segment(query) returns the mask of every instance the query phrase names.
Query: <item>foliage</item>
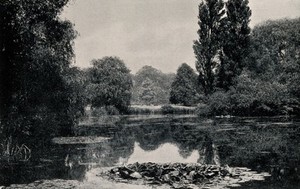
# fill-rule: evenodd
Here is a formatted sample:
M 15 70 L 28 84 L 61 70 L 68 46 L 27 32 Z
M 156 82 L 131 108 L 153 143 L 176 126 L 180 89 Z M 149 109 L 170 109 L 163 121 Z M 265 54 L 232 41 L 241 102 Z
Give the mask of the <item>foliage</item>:
M 191 67 L 185 63 L 178 68 L 176 76 L 171 86 L 170 98 L 170 102 L 174 104 L 181 104 L 185 106 L 189 106 L 194 105 L 198 102 L 199 99 L 197 98 L 199 91 L 197 90 L 198 88 L 197 75 Z
M 299 37 L 300 19 L 299 18 L 295 19 L 289 19 L 273 21 L 268 21 L 262 24 L 255 27 L 252 32 L 251 51 L 250 55 L 247 58 L 247 67 L 253 74 L 257 74 L 261 79 L 268 80 L 279 79 L 278 75 L 279 76 L 287 74 L 291 71 L 290 67 L 295 67 L 297 73 L 297 65 L 299 65 Z
M 105 111 L 105 107 L 98 107 L 100 108 L 95 108 L 91 109 L 91 116 L 94 117 L 107 116 L 108 115 L 106 109 Z
M 202 116 L 211 116 L 228 115 L 232 115 L 232 104 L 230 96 L 231 95 L 227 92 L 221 91 L 217 91 L 207 97 L 206 102 L 205 104 L 201 104 L 197 105 L 196 112 L 197 115 Z
M 163 82 L 163 73 L 159 70 L 155 68 L 151 67 L 153 66 L 147 66 L 147 65 L 143 67 L 136 73 L 134 78 L 136 86 L 137 85 L 141 85 L 145 78 L 149 78 L 149 79 L 154 81 L 157 82 Z
M 198 104 L 196 108 L 195 112 L 198 116 L 202 116 L 207 117 L 211 115 L 210 107 L 206 104 Z
M 248 55 L 249 51 L 250 39 L 250 29 L 249 25 L 251 13 L 251 11 L 248 5 L 248 0 L 230 0 L 226 2 L 226 16 L 223 20 L 223 34 L 222 50 L 220 53 L 220 67 L 218 72 L 217 87 L 221 88 L 225 90 L 229 90 L 229 88 L 235 84 L 235 79 L 242 71 L 244 64 L 244 58 Z
M 146 105 L 148 105 L 152 104 L 155 100 L 156 95 L 157 97 L 157 92 L 156 94 L 157 88 L 155 91 L 155 87 L 156 87 L 153 82 L 153 81 L 148 78 L 145 78 L 145 79 L 142 83 L 138 93 L 139 99 Z
M 104 116 L 111 115 L 119 115 L 119 113 L 118 109 L 113 106 L 107 106 L 103 107 L 97 107 L 92 109 L 91 111 L 91 115 L 94 117 Z
M 293 112 L 299 114 L 300 100 L 300 91 L 298 86 L 300 79 L 299 72 L 300 74 L 300 45 L 300 36 L 299 32 L 300 28 L 300 17 L 295 19 L 288 19 L 269 21 L 255 27 L 252 33 L 251 52 L 247 58 L 247 67 L 250 71 L 251 77 L 260 79 L 265 82 L 273 82 L 275 81 L 287 88 L 287 98 L 284 104 L 293 109 Z
M 174 74 L 165 74 L 158 70 L 150 66 L 144 66 L 133 76 L 134 86 L 133 85 L 132 103 L 134 104 L 157 105 L 161 104 L 165 104 L 169 102 L 169 95 L 171 88 L 171 84 L 174 78 Z
M 119 111 L 116 107 L 112 106 L 106 106 L 105 108 L 108 115 L 119 115 Z
M 161 110 L 163 114 L 173 114 L 175 110 L 171 105 L 165 105 L 161 107 Z
M 195 107 L 191 107 L 175 105 L 165 104 L 167 105 L 159 106 L 161 105 L 156 106 L 136 105 L 131 106 L 130 109 L 130 114 L 138 114 L 136 115 L 150 114 L 154 115 L 155 114 L 170 114 L 168 113 L 177 114 L 194 114 L 195 112 Z
M 254 79 L 250 77 L 245 73 L 238 77 L 238 85 L 234 88 L 231 88 L 228 92 L 220 91 L 216 92 L 209 96 L 208 103 L 207 102 L 209 115 L 227 115 L 250 116 L 269 116 L 281 114 L 288 114 L 289 110 L 287 106 L 288 93 L 287 92 L 287 87 L 275 81 L 273 82 L 265 82 L 258 79 Z
M 246 75 L 242 75 L 239 79 L 240 80 L 237 87 L 232 96 L 233 100 L 235 104 L 235 109 L 236 113 L 238 112 L 242 112 L 249 115 L 268 115 L 285 114 L 282 109 L 286 103 L 287 98 L 288 100 L 288 95 L 286 86 L 279 83 L 275 81 L 266 82 L 259 79 L 253 79 Z
M 221 40 L 222 38 L 221 33 L 223 28 L 222 24 L 222 20 L 225 13 L 224 9 L 224 4 L 222 0 L 205 0 L 200 3 L 199 8 L 199 13 L 198 17 L 199 19 L 198 23 L 200 28 L 198 31 L 199 39 L 195 41 L 193 46 L 195 55 L 197 60 L 196 63 L 196 68 L 199 73 L 199 80 L 203 88 L 206 95 L 212 93 L 214 89 L 215 81 L 215 69 L 217 68 L 218 60 L 218 53 L 220 49 L 221 45 Z
M 132 84 L 132 80 L 131 78 L 130 71 L 125 65 L 123 61 L 116 57 L 104 57 L 104 58 L 92 61 L 93 66 L 90 72 L 90 83 L 88 88 L 90 94 L 94 94 L 91 100 L 92 107 L 113 106 L 117 108 L 122 114 L 127 111 L 130 104 Z
M 0 58 L 1 62 L 0 73 L 0 118 L 4 145 L 9 146 L 22 146 L 23 143 L 28 143 L 32 140 L 29 147 L 36 146 L 43 146 L 51 137 L 59 135 L 70 135 L 72 127 L 83 110 L 79 89 L 75 88 L 80 85 L 74 77 L 76 72 L 70 65 L 73 55 L 73 39 L 77 36 L 71 23 L 60 19 L 59 15 L 69 0 L 59 0 L 55 1 L 45 0 L 30 1 L 14 0 L 6 0 L 0 2 Z M 36 143 L 36 139 L 44 142 Z
M 224 91 L 220 91 L 208 96 L 208 100 L 206 109 L 211 115 L 226 114 L 245 116 L 262 116 L 299 114 L 300 106 L 300 92 L 298 86 L 300 82 L 300 70 L 299 51 L 300 38 L 299 34 L 300 24 L 299 19 L 269 21 L 255 27 L 251 35 L 251 51 L 246 57 L 247 66 L 243 69 L 242 74 L 236 77 L 236 84 Z
M 74 116 L 73 119 L 77 119 L 83 115 L 84 113 L 84 108 L 88 103 L 86 85 L 87 87 L 87 78 L 85 72 L 80 69 L 76 67 L 72 67 L 67 70 L 67 71 L 64 77 L 66 81 L 67 85 L 65 86 L 67 87 L 68 99 L 71 103 L 69 109 L 73 110 L 70 114 L 70 116 Z
M 138 105 L 137 105 L 134 105 L 130 107 L 129 112 L 130 115 L 136 115 L 151 114 L 159 114 L 160 112 L 160 108 L 155 106 Z M 153 108 L 154 107 L 156 108 Z
M 231 115 L 231 104 L 230 97 L 229 93 L 226 93 L 222 91 L 217 91 L 210 96 L 208 100 L 209 108 L 210 111 L 212 115 Z

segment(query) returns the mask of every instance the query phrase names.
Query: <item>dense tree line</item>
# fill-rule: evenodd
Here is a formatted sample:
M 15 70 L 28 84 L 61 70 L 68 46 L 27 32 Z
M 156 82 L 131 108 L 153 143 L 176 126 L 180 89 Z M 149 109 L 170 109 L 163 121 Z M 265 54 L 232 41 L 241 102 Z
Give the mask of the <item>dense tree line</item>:
M 300 98 L 299 94 L 300 74 L 299 50 L 300 38 L 299 34 L 300 26 L 300 21 L 298 17 L 297 19 L 287 19 L 272 21 L 268 21 L 255 27 L 251 33 L 250 38 L 249 52 L 244 58 L 244 65 L 241 74 L 236 76 L 236 83 L 226 91 L 218 90 L 207 97 L 208 111 L 204 111 L 205 113 L 221 115 L 220 114 L 242 115 L 244 116 L 255 115 L 259 116 L 264 115 L 276 115 L 295 114 L 299 115 L 300 111 Z
M 210 67 L 213 78 L 214 77 L 210 92 L 208 87 L 203 85 L 203 78 L 200 72 L 198 76 L 192 68 L 186 64 L 182 64 L 178 69 L 176 75 L 170 74 L 164 74 L 160 71 L 150 66 L 146 66 L 142 68 L 134 75 L 126 76 L 127 78 L 131 77 L 133 82 L 131 103 L 145 105 L 159 105 L 171 103 L 189 106 L 199 104 L 206 104 L 206 110 L 201 107 L 205 114 L 213 114 L 218 115 L 222 114 L 241 115 L 245 116 L 256 115 L 299 114 L 299 96 L 300 92 L 298 86 L 300 82 L 299 75 L 299 33 L 299 19 L 273 21 L 269 21 L 255 27 L 250 34 L 248 24 L 251 11 L 247 6 L 247 1 L 238 3 L 231 5 L 229 0 L 226 5 L 230 7 L 225 13 L 229 15 L 228 11 L 232 9 L 244 10 L 243 14 L 235 14 L 234 23 L 229 18 L 224 17 L 222 21 L 227 26 L 222 29 L 219 35 L 228 35 L 228 41 L 223 39 L 219 45 L 220 50 L 215 51 L 217 54 L 210 60 L 214 61 L 215 68 Z M 241 26 L 236 28 L 230 25 Z M 93 89 L 90 94 L 95 93 Z M 196 64 L 199 66 L 199 59 Z M 227 29 L 232 32 L 225 31 Z
M 130 74 L 130 70 L 128 69 L 123 61 L 116 57 L 104 57 L 104 58 L 92 61 L 92 67 L 84 70 L 86 81 L 86 101 L 91 105 L 92 109 L 97 109 L 102 108 L 105 113 L 111 112 L 115 113 L 128 113 L 129 107 L 131 104 L 146 105 L 154 105 L 169 104 L 169 96 L 171 85 L 175 74 L 165 74 L 158 70 L 150 66 L 144 66 L 135 74 Z M 112 109 L 118 110 L 116 112 Z
M 59 0 L 55 1 L 45 0 L 30 1 L 14 0 L 0 1 L 0 117 L 1 153 L 8 155 L 13 155 L 13 149 L 23 144 L 32 144 L 32 147 L 43 146 L 43 142 L 36 144 L 36 140 L 48 142 L 54 136 L 72 135 L 72 128 L 77 122 L 79 117 L 83 115 L 85 106 L 90 103 L 92 107 L 113 107 L 122 113 L 126 113 L 130 104 L 140 104 L 155 105 L 172 103 L 189 106 L 205 102 L 210 114 L 261 115 L 300 113 L 300 92 L 299 88 L 300 80 L 300 44 L 300 19 L 269 21 L 257 26 L 251 32 L 249 26 L 251 11 L 248 5 L 248 0 L 229 0 L 225 3 L 221 0 L 204 0 L 199 6 L 199 37 L 194 43 L 193 47 L 197 61 L 196 68 L 198 75 L 186 64 L 181 65 L 176 74 L 165 74 L 150 66 L 143 67 L 134 75 L 130 75 L 130 71 L 122 60 L 116 57 L 106 57 L 92 61 L 92 67 L 83 71 L 71 66 L 73 55 L 73 41 L 77 35 L 69 21 L 60 19 L 59 15 L 69 0 Z M 206 98 L 202 99 L 201 94 L 205 94 Z
M 59 0 L 55 1 L 45 0 L 30 1 L 14 0 L 6 0 L 0 2 L 0 100 L 0 131 L 2 148 L 1 152 L 9 156 L 14 154 L 15 149 L 22 144 L 28 144 L 30 147 L 41 146 L 54 136 L 67 135 L 71 134 L 73 125 L 77 122 L 79 116 L 82 115 L 84 103 L 81 93 L 80 87 L 82 83 L 79 78 L 80 71 L 70 66 L 73 56 L 73 40 L 76 36 L 73 26 L 69 21 L 60 19 L 59 15 L 69 0 Z
M 199 6 L 199 29 L 198 33 L 199 37 L 194 43 L 194 50 L 196 58 L 196 68 L 199 73 L 199 80 L 206 98 L 207 109 L 202 113 L 217 114 L 252 115 L 299 114 L 299 83 L 299 19 L 269 21 L 253 28 L 252 33 L 249 26 L 251 11 L 248 5 L 248 0 L 229 0 L 225 3 L 221 0 L 204 0 Z

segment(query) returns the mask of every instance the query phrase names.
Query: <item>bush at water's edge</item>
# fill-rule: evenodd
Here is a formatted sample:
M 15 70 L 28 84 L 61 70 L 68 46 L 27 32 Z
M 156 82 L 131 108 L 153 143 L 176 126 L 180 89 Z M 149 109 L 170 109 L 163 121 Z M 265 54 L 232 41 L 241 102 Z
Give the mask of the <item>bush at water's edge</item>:
M 279 90 L 264 90 L 251 92 L 240 92 L 235 89 L 227 92 L 218 91 L 209 96 L 207 100 L 206 104 L 202 104 L 197 106 L 196 110 L 196 114 L 200 116 L 218 116 L 222 115 L 243 116 L 272 116 L 283 115 L 287 116 L 292 115 L 300 115 L 300 103 L 296 100 L 285 100 L 284 96 L 277 91 Z
M 194 114 L 195 112 L 196 107 L 190 107 L 184 106 L 172 105 L 168 104 L 168 105 L 151 106 L 139 105 L 134 105 L 129 108 L 129 114 Z

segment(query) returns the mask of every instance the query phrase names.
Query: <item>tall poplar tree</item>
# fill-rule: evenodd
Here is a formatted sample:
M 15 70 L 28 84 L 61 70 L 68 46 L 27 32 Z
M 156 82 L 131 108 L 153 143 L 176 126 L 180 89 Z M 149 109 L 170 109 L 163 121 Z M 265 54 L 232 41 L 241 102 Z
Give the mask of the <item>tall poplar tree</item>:
M 195 55 L 197 60 L 196 61 L 196 68 L 199 73 L 199 81 L 204 89 L 204 93 L 207 95 L 212 93 L 214 89 L 215 77 L 215 71 L 217 67 L 218 63 L 218 53 L 220 49 L 222 36 L 221 35 L 222 27 L 222 23 L 223 17 L 225 13 L 223 0 L 205 0 L 200 3 L 199 7 L 198 24 L 200 28 L 198 31 L 199 39 L 195 41 L 193 46 Z
M 228 0 L 226 3 L 226 16 L 223 21 L 224 29 L 222 34 L 223 40 L 222 51 L 220 51 L 220 65 L 217 82 L 217 87 L 222 88 L 228 90 L 230 86 L 234 85 L 236 76 L 237 76 L 242 72 L 244 58 L 246 57 L 249 52 L 250 38 L 250 29 L 249 25 L 251 13 L 250 7 L 248 6 L 249 0 Z

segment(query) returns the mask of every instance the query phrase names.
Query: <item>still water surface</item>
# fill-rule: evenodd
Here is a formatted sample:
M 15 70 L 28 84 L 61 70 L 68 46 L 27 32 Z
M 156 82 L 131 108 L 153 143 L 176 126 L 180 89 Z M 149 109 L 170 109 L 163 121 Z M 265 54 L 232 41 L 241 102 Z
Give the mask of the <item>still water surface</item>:
M 193 163 L 202 163 L 226 165 L 233 167 L 246 167 L 258 172 L 267 172 L 273 175 L 262 181 L 250 181 L 239 188 L 300 188 L 300 120 L 296 118 L 277 117 L 273 118 L 253 118 L 207 119 L 190 116 L 159 116 L 126 116 L 120 118 L 114 117 L 105 121 L 96 118 L 85 121 L 76 128 L 76 136 L 94 136 L 109 137 L 110 139 L 102 142 L 90 144 L 53 144 L 52 148 L 45 152 L 42 157 L 33 158 L 31 162 L 20 163 L 16 166 L 3 166 L 0 175 L 0 184 L 27 183 L 40 179 L 75 179 L 85 182 L 92 171 L 100 167 L 110 167 L 127 163 L 146 162 L 166 163 L 170 162 Z

